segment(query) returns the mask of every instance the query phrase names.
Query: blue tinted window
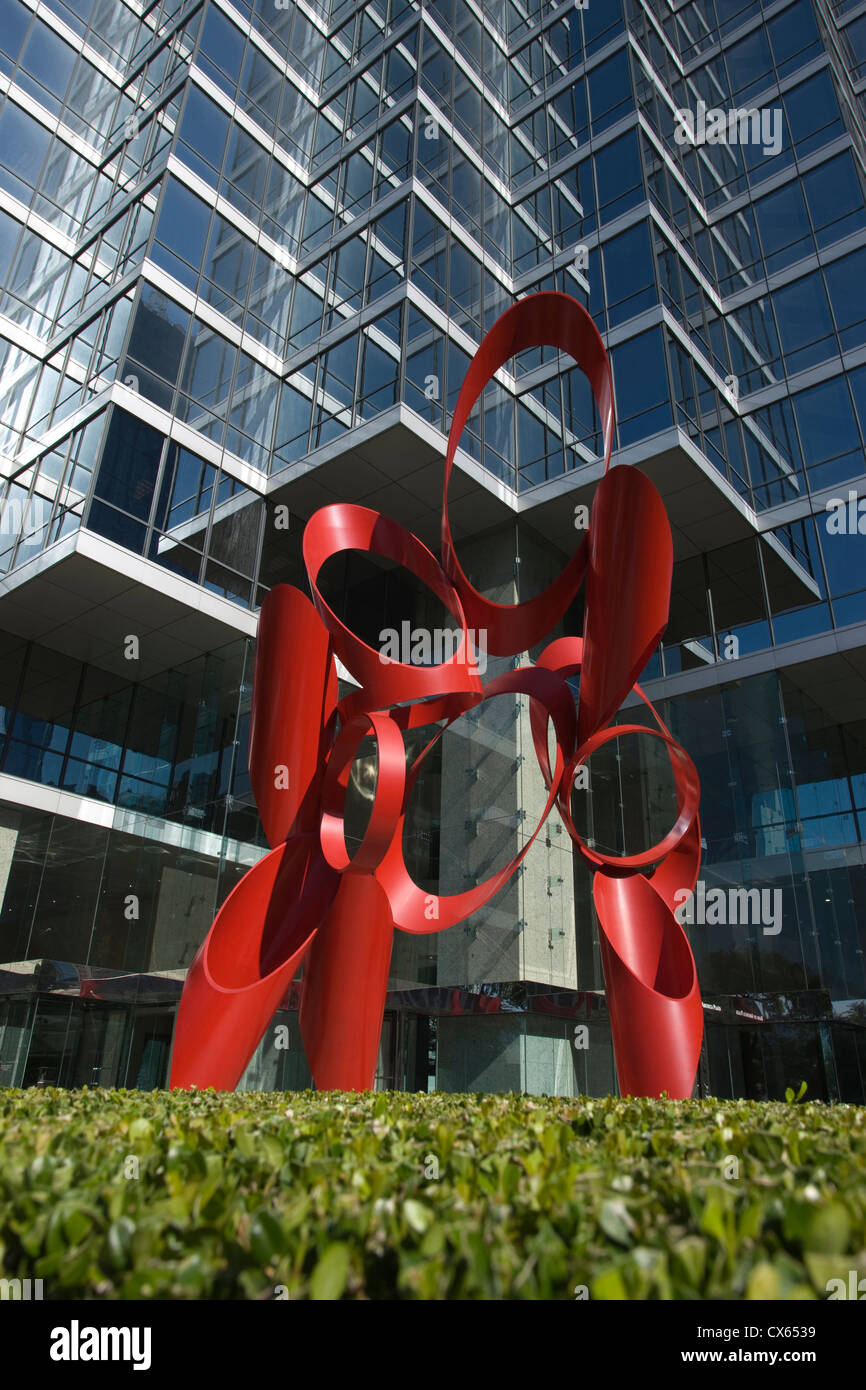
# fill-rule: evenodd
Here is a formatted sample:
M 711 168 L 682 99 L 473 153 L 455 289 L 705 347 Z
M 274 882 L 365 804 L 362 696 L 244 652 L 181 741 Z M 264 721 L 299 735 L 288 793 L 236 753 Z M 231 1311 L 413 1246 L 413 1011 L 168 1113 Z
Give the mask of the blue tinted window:
M 295 282 L 289 339 L 290 347 L 297 350 L 313 341 L 318 334 L 322 315 L 322 296 L 316 294 L 300 281 Z
M 578 81 L 556 96 L 553 103 L 554 108 L 566 127 L 566 132 L 561 131 L 555 124 L 552 128 L 560 144 L 555 147 L 557 155 L 565 154 L 569 148 L 574 148 L 586 135 L 588 123 L 586 85 Z
M 321 385 L 325 393 L 333 397 L 343 406 L 350 405 L 354 394 L 356 357 L 357 353 L 357 337 L 353 335 L 334 347 L 322 358 Z
M 831 595 L 836 596 L 866 588 L 866 517 L 859 512 L 858 495 L 852 488 L 853 497 L 849 499 L 849 489 L 843 488 L 827 505 L 828 509 L 818 518 L 825 566 Z M 861 523 L 865 529 L 863 535 L 857 529 Z
M 866 221 L 864 206 L 864 193 L 850 152 L 846 152 L 805 174 L 802 179 L 802 184 L 819 247 L 826 246 L 863 226 Z
M 776 270 L 808 254 L 812 249 L 812 238 L 803 195 L 798 182 L 792 182 L 759 200 L 754 208 L 760 232 L 767 272 L 771 274 Z
M 643 222 L 605 243 L 603 252 L 609 325 L 613 326 L 639 313 L 657 302 L 648 226 Z
M 156 233 L 157 240 L 193 267 L 198 267 L 207 238 L 211 215 L 211 210 L 200 200 L 174 180 L 169 180 L 166 188 Z
M 142 379 L 136 369 L 140 365 L 166 382 L 176 382 L 190 316 L 163 293 L 144 283 L 133 321 L 129 344 L 127 361 L 123 371 L 124 376 L 130 372 L 139 376 L 139 390 L 157 400 L 146 378 Z M 171 396 L 169 391 L 166 408 L 170 408 Z M 164 399 L 157 402 L 164 404 Z
M 660 330 L 656 328 L 614 348 L 611 354 L 616 400 L 616 411 L 621 446 L 656 433 L 671 423 L 670 397 Z
M 397 363 L 395 359 L 381 349 L 363 334 L 362 359 L 362 367 L 360 393 L 363 403 L 362 415 L 368 417 L 381 410 L 385 409 L 394 402 L 396 393 Z
M 277 466 L 297 460 L 306 453 L 311 411 L 311 398 L 285 382 L 282 387 L 277 425 L 275 451 L 275 462 Z
M 231 94 L 235 91 L 240 72 L 245 40 L 241 32 L 224 17 L 213 5 L 207 11 L 201 42 L 201 53 L 213 61 L 202 64 L 224 90 Z
M 198 406 L 216 407 L 227 397 L 231 384 L 238 351 L 235 346 L 227 342 L 198 319 L 194 319 L 181 381 L 182 389 L 192 397 L 194 402 L 193 417 L 197 414 Z
M 861 367 L 848 373 L 848 380 L 863 437 L 866 438 L 866 367 Z
M 14 59 L 17 55 L 30 20 L 30 12 L 17 0 L 0 0 L 0 50 Z M 8 65 L 4 65 L 5 70 L 9 70 Z
M 769 296 L 764 296 L 745 305 L 731 317 L 745 337 L 747 348 L 746 361 L 769 364 L 776 361 L 780 349 Z M 757 365 L 746 375 L 747 389 L 752 390 L 771 383 L 766 371 Z M 738 336 L 732 333 L 731 340 Z
M 304 249 L 309 251 L 326 239 L 330 232 L 333 219 L 333 208 L 319 198 L 311 191 L 307 197 L 302 237 Z
M 0 211 L 0 282 L 6 283 L 6 278 L 17 243 L 20 231 L 20 224 L 5 213 Z
M 773 299 L 780 339 L 789 373 L 794 373 L 827 358 L 836 348 L 829 305 L 822 280 L 817 272 L 774 292 Z
M 562 471 L 561 456 L 562 445 L 560 439 L 532 412 L 518 401 L 517 410 L 517 452 L 521 486 L 528 487 L 544 481 L 550 476 L 555 476 Z
M 26 88 L 34 92 L 41 103 L 58 113 L 75 63 L 74 50 L 42 24 L 35 24 L 32 29 L 23 50 L 20 61 L 23 72 L 19 70 L 18 81 Z M 36 87 L 25 78 L 24 73 L 32 75 L 40 85 Z
M 279 107 L 280 89 L 285 79 L 267 57 L 251 44 L 247 51 L 244 66 L 244 72 L 239 99 L 245 110 L 252 111 L 256 119 L 264 125 L 266 129 L 272 130 Z
M 784 95 L 784 100 L 792 141 L 800 158 L 806 154 L 823 146 L 836 136 L 843 134 L 844 130 L 830 76 L 825 70 Z
M 794 71 L 810 58 L 821 51 L 819 36 L 809 0 L 799 0 L 796 4 L 790 6 L 767 23 L 767 31 L 779 77 L 785 76 Z
M 114 408 L 98 472 L 94 497 L 87 522 L 90 529 L 136 551 L 142 551 L 162 450 L 163 436 L 131 415 Z
M 814 518 L 810 516 L 778 528 L 773 533 L 816 584 L 820 598 L 826 597 Z M 784 603 L 780 601 L 773 611 L 783 608 Z M 782 599 L 788 597 L 783 590 Z
M 743 101 L 756 94 L 771 81 L 772 63 L 769 45 L 765 30 L 761 26 L 727 51 L 727 63 L 731 98 Z
M 589 99 L 592 116 L 592 132 L 597 134 L 626 114 L 633 106 L 627 48 L 623 49 L 591 71 L 588 78 Z
M 320 74 L 324 55 L 325 39 L 299 9 L 295 8 L 294 23 L 292 31 L 290 51 L 292 59 L 297 61 L 305 68 L 307 76 L 316 82 Z
M 0 115 L 0 165 L 4 165 L 33 189 L 36 185 L 50 140 L 49 133 L 7 99 Z M 18 196 L 22 196 L 17 187 L 17 179 L 10 180 L 0 174 L 3 184 Z M 29 196 L 24 193 L 25 201 L 29 202 Z
M 163 531 L 176 527 L 209 510 L 216 471 L 214 467 L 187 450 L 171 443 L 169 450 L 153 524 Z M 204 531 L 197 531 L 192 538 L 192 543 L 201 545 Z
M 826 486 L 862 471 L 862 456 L 860 452 L 860 438 L 846 383 L 843 378 L 835 378 L 794 396 L 793 403 L 806 465 L 810 470 L 810 482 L 813 489 Z
M 213 291 L 203 291 L 210 302 L 224 313 L 230 308 L 224 297 L 241 302 L 245 299 L 252 266 L 253 247 L 249 241 L 235 231 L 226 219 L 215 214 L 208 247 L 202 266 L 202 273 L 211 279 L 217 289 Z
M 602 224 L 610 221 L 641 201 L 644 195 L 639 149 L 635 131 L 630 131 L 602 149 L 594 158 L 599 218 Z
M 862 344 L 866 335 L 866 249 L 862 249 L 828 266 L 825 271 L 825 279 L 843 351 L 849 350 Z
M 229 118 L 193 84 L 189 90 L 179 135 L 197 155 L 218 171 L 221 167 L 229 125 Z
M 623 31 L 624 25 L 620 5 L 615 1 L 611 4 L 587 5 L 580 10 L 586 57 L 590 56 L 612 40 L 619 33 Z

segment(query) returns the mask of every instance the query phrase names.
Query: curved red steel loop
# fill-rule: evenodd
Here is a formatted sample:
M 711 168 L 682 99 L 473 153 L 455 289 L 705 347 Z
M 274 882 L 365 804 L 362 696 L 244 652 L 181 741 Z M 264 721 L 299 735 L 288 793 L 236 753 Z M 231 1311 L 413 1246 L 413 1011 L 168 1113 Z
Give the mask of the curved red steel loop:
M 442 563 L 409 531 L 366 507 L 333 503 L 312 515 L 302 544 L 314 604 L 290 586 L 278 585 L 262 604 L 257 645 L 249 773 L 271 849 L 227 897 L 187 977 L 178 1016 L 170 1085 L 235 1086 L 302 959 L 305 963 L 299 1016 L 304 1045 L 317 1087 L 365 1089 L 374 1082 L 394 928 L 417 934 L 446 930 L 486 904 L 520 866 L 554 805 L 594 875 L 593 887 L 620 1088 L 625 1093 L 686 1097 L 691 1093 L 702 1036 L 702 1012 L 693 955 L 674 909 L 696 881 L 700 857 L 697 773 L 635 682 L 667 623 L 672 564 L 671 532 L 660 497 L 648 479 L 634 469 L 609 469 L 614 427 L 612 379 L 605 347 L 586 309 L 566 295 L 546 291 L 519 301 L 492 326 L 472 360 L 457 401 L 448 441 L 443 491 Z M 604 471 L 594 499 L 588 535 L 554 582 L 538 597 L 513 605 L 492 604 L 470 584 L 457 559 L 448 512 L 448 486 L 461 433 L 484 388 L 515 353 L 542 345 L 568 352 L 590 381 L 604 437 Z M 427 894 L 409 877 L 402 846 L 408 799 L 428 753 L 446 728 L 473 707 L 500 694 L 528 696 L 532 738 L 548 795 L 537 825 L 518 855 L 486 881 L 457 895 Z M 353 633 L 330 608 L 317 585 L 327 559 L 349 549 L 377 554 L 409 569 L 444 605 L 461 629 L 455 654 L 435 667 L 389 661 Z M 661 739 L 671 759 L 677 794 L 677 820 L 660 843 L 638 854 L 614 857 L 587 846 L 573 824 L 570 795 L 577 770 L 604 743 L 632 731 Z M 515 655 L 544 640 L 587 576 L 585 635 L 551 641 L 537 661 L 482 684 L 468 632 L 486 633 L 485 648 L 491 655 Z M 376 739 L 379 760 L 371 814 L 360 846 L 350 858 L 345 841 L 345 798 L 358 747 L 368 732 Z M 610 723 L 632 689 L 649 706 L 658 728 Z M 337 703 L 336 656 L 360 684 Z M 404 734 L 431 728 L 408 767 Z M 569 680 L 581 678 L 577 709 Z
M 535 668 L 518 668 L 497 678 L 486 687 L 484 700 L 503 694 L 527 694 L 544 706 L 554 725 L 557 753 L 547 800 L 535 829 L 520 852 L 506 865 L 481 884 L 457 895 L 441 895 L 424 892 L 412 879 L 406 867 L 402 849 L 403 818 L 398 826 L 387 854 L 375 873 L 387 896 L 395 924 L 400 930 L 412 934 L 438 932 L 456 924 L 486 904 L 504 885 L 523 861 L 555 802 L 569 749 L 573 744 L 576 726 L 574 703 L 567 686 L 555 673 Z
M 262 604 L 258 623 L 249 742 L 249 774 L 259 814 L 272 848 L 292 834 L 318 832 L 324 759 L 330 744 L 337 699 L 337 674 L 327 634 L 310 600 L 295 587 L 283 584 L 271 590 Z M 288 653 L 295 650 L 304 652 L 304 662 L 288 661 Z
M 585 572 L 588 545 L 585 538 L 559 576 L 538 596 L 517 605 L 504 605 L 487 600 L 472 586 L 459 563 L 454 544 L 448 510 L 448 490 L 458 443 L 472 409 L 497 371 L 515 354 L 533 347 L 552 346 L 570 354 L 588 377 L 600 418 L 604 442 L 605 473 L 609 465 L 613 441 L 613 392 L 608 358 L 595 324 L 583 306 L 563 292 L 545 291 L 518 301 L 493 324 L 472 360 L 457 400 L 448 439 L 443 490 L 442 565 L 460 595 L 470 628 L 486 631 L 486 651 L 496 656 L 514 656 L 541 641 L 566 610 L 580 588 Z
M 370 872 L 379 865 L 387 852 L 402 812 L 406 775 L 405 751 L 400 731 L 387 715 L 375 711 L 355 717 L 343 726 L 331 753 L 323 787 L 320 835 L 323 854 L 330 865 L 340 872 Z M 344 809 L 349 775 L 361 741 L 369 729 L 374 733 L 378 750 L 377 780 L 370 817 L 361 844 L 351 858 L 346 848 L 344 829 Z
M 694 960 L 683 927 L 674 914 L 683 893 L 693 891 L 701 859 L 697 773 L 691 760 L 674 739 L 638 684 L 632 688 L 654 716 L 656 730 L 643 725 L 613 725 L 597 732 L 577 750 L 564 774 L 557 807 L 571 837 L 594 869 L 593 899 L 599 924 L 601 950 L 619 1082 L 622 1093 L 686 1098 L 691 1094 L 703 1036 L 703 1014 Z M 628 732 L 660 738 L 668 748 L 674 772 L 677 801 L 677 822 L 659 844 L 636 855 L 607 855 L 589 848 L 576 830 L 571 813 L 571 790 L 577 768 L 603 743 Z M 580 673 L 585 642 L 578 638 L 560 638 L 543 650 L 537 662 L 568 679 Z M 531 706 L 531 725 L 536 754 L 548 786 L 547 720 L 538 706 Z M 638 871 L 656 865 L 651 876 Z
M 179 1007 L 172 1057 L 170 1087 L 234 1089 L 314 939 L 323 915 L 336 897 L 341 877 L 324 862 L 317 835 L 293 836 L 261 859 L 238 883 L 223 904 L 188 973 Z
M 579 847 L 584 859 L 594 866 L 612 866 L 621 869 L 640 869 L 652 867 L 678 846 L 698 813 L 699 793 L 697 773 L 691 760 L 679 744 L 669 735 L 643 725 L 621 724 L 599 730 L 579 748 L 562 779 L 563 819 L 570 836 Z M 675 823 L 660 842 L 638 853 L 627 855 L 609 855 L 588 846 L 575 827 L 571 813 L 570 800 L 576 774 L 598 748 L 626 734 L 661 739 L 667 746 L 673 769 L 677 800 L 677 817 Z
M 303 551 L 314 603 L 331 639 L 334 651 L 364 689 L 368 708 L 384 708 L 396 703 L 464 692 L 481 693 L 482 683 L 471 650 L 463 608 L 456 590 L 429 549 L 405 528 L 372 510 L 353 504 L 335 503 L 322 508 L 312 515 L 304 531 Z M 457 621 L 462 629 L 459 647 L 451 658 L 433 667 L 393 662 L 362 641 L 345 626 L 323 598 L 316 584 L 324 563 L 335 554 L 351 549 L 377 554 L 407 568 L 431 590 Z
M 589 557 L 585 600 L 584 653 L 578 721 L 578 739 L 581 743 L 610 721 L 626 698 L 657 644 L 668 622 L 673 556 L 671 532 L 662 501 L 652 482 L 635 468 L 617 467 L 601 478 L 592 506 L 589 535 Z

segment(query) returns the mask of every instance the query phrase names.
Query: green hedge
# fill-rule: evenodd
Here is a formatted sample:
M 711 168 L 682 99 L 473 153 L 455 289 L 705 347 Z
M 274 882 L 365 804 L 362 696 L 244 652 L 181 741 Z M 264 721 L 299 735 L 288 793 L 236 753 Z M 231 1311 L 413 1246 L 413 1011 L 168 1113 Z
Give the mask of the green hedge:
M 827 1280 L 866 1275 L 866 1109 L 816 1104 L 539 1098 L 510 1095 L 246 1093 L 28 1090 L 0 1090 L 0 1265 L 5 1278 L 43 1278 L 43 1298 L 513 1298 L 600 1299 L 827 1298 Z

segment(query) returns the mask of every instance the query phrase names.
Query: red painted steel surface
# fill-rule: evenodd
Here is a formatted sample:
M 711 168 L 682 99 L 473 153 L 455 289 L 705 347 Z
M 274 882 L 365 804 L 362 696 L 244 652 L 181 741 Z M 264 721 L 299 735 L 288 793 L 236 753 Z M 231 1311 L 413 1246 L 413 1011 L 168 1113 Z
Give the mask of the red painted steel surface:
M 345 875 L 322 929 L 317 933 L 305 965 L 299 1016 L 302 1040 L 318 1089 L 370 1090 L 375 1074 L 384 1011 L 394 929 L 387 898 L 375 878 L 369 874 Z
M 226 899 L 188 973 L 178 1011 L 172 1060 L 171 1087 L 234 1089 L 307 951 L 340 885 L 339 875 L 324 862 L 316 835 L 297 836 L 276 847 L 245 875 Z
M 309 598 L 293 587 L 282 583 L 270 591 L 261 607 L 258 625 L 249 746 L 249 774 L 262 824 L 273 848 L 293 833 L 318 832 L 320 794 L 324 763 L 332 733 L 332 715 L 337 703 L 336 667 L 325 631 Z M 289 787 L 280 786 L 282 768 L 287 772 Z
M 672 566 L 671 534 L 661 499 L 649 480 L 634 469 L 609 469 L 613 437 L 613 392 L 606 351 L 588 313 L 567 295 L 544 292 L 518 302 L 493 325 L 471 363 L 454 411 L 445 464 L 441 563 L 411 532 L 366 507 L 339 503 L 322 508 L 308 521 L 302 545 L 314 604 L 288 585 L 272 589 L 261 611 L 254 683 L 250 759 L 252 785 L 272 850 L 227 897 L 187 977 L 177 1023 L 170 1085 L 234 1087 L 303 958 L 299 1022 L 316 1087 L 354 1090 L 372 1087 L 380 1040 L 394 928 L 415 934 L 446 930 L 486 904 L 515 872 L 554 806 L 594 875 L 593 889 L 620 1087 L 624 1093 L 686 1097 L 692 1090 L 702 1038 L 702 1010 L 693 955 L 674 910 L 676 891 L 694 888 L 699 866 L 698 780 L 693 764 L 651 708 L 657 727 L 609 724 L 635 685 L 667 622 Z M 558 578 L 538 597 L 513 605 L 492 604 L 471 586 L 457 558 L 448 515 L 448 485 L 461 432 L 484 387 L 516 352 L 547 344 L 570 354 L 590 380 L 603 432 L 605 467 L 593 504 L 588 533 Z M 409 794 L 440 729 L 407 768 L 402 734 L 440 720 L 442 729 L 485 700 L 504 694 L 528 696 L 534 746 L 549 795 L 540 818 L 518 856 L 487 880 L 458 895 L 425 894 L 411 879 L 402 854 L 403 828 Z M 447 607 L 463 633 L 453 658 L 426 668 L 385 660 L 346 627 L 320 594 L 317 579 L 327 559 L 349 548 L 378 554 L 409 569 Z M 677 802 L 675 822 L 659 844 L 629 856 L 605 855 L 582 840 L 572 818 L 572 794 L 579 769 L 602 745 L 627 733 L 661 740 L 672 763 Z M 587 578 L 585 636 L 552 641 L 537 659 L 482 685 L 467 631 L 485 632 L 487 652 L 513 656 L 544 640 Z M 369 821 L 360 845 L 350 854 L 343 830 L 349 775 L 361 741 L 369 734 L 377 745 L 377 776 Z M 360 685 L 337 704 L 334 657 L 340 658 Z M 568 678 L 581 673 L 577 712 Z M 547 731 L 552 723 L 555 749 L 551 766 Z
M 513 354 L 533 347 L 554 346 L 571 355 L 589 379 L 601 420 L 606 470 L 611 456 L 613 437 L 613 395 L 609 364 L 604 346 L 591 318 L 576 301 L 559 292 L 544 292 L 519 301 L 496 321 L 482 342 L 471 363 L 457 401 L 448 440 L 445 469 L 442 539 L 443 565 L 462 600 L 470 628 L 486 630 L 488 653 L 505 656 L 518 654 L 541 641 L 566 610 L 577 593 L 585 572 L 587 543 L 585 539 L 560 575 L 541 595 L 518 605 L 501 605 L 485 599 L 469 583 L 456 556 L 448 514 L 448 487 L 459 440 L 470 412 L 495 373 Z

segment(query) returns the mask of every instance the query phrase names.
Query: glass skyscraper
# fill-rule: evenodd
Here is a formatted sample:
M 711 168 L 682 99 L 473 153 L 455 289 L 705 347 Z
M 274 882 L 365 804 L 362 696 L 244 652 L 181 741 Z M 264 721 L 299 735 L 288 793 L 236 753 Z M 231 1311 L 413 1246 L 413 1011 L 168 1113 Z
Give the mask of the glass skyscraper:
M 702 880 L 687 917 L 707 1019 L 699 1082 L 704 1093 L 774 1098 L 806 1079 L 810 1097 L 862 1101 L 866 1095 L 866 10 L 864 0 L 602 0 L 557 4 L 526 0 L 296 0 L 0 0 L 0 555 L 0 1084 L 164 1086 L 182 979 L 222 899 L 266 848 L 245 765 L 257 610 L 272 584 L 305 584 L 300 542 L 306 518 L 328 501 L 360 502 L 395 518 L 437 551 L 445 437 L 464 372 L 484 332 L 518 296 L 555 287 L 587 305 L 610 351 L 618 413 L 614 464 L 642 468 L 664 496 L 676 551 L 670 625 L 641 682 L 701 775 Z M 616 1084 L 588 873 L 551 817 L 518 875 L 487 909 L 440 936 L 397 937 L 377 1080 L 382 1087 L 608 1093 Z M 600 434 L 587 379 L 551 349 L 522 354 L 489 385 L 463 436 L 450 514 L 469 579 L 500 603 L 530 597 L 556 574 L 580 538 L 580 517 L 602 472 Z M 404 848 L 415 881 L 453 893 L 491 875 L 530 835 L 544 798 L 524 700 L 501 697 L 448 731 L 414 790 Z M 673 816 L 672 776 L 648 741 L 627 736 L 593 757 L 591 788 L 577 812 L 596 844 L 628 852 L 657 840 Z M 404 571 L 346 555 L 326 566 L 322 581 L 352 628 L 373 644 L 383 629 L 436 621 L 437 607 Z M 308 1085 L 297 1023 L 297 982 L 245 1074 L 245 1086 Z M 351 820 L 360 835 L 375 767 L 366 757 L 353 770 Z M 581 631 L 579 600 L 561 630 Z

